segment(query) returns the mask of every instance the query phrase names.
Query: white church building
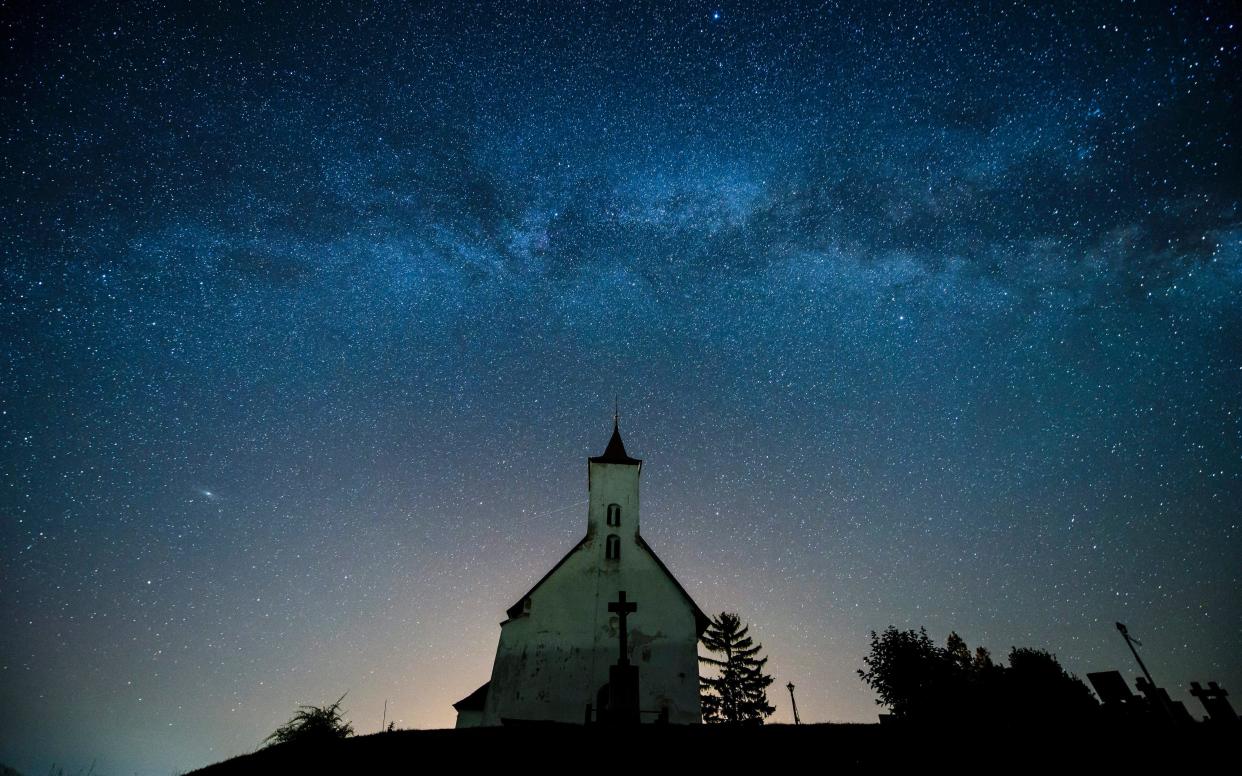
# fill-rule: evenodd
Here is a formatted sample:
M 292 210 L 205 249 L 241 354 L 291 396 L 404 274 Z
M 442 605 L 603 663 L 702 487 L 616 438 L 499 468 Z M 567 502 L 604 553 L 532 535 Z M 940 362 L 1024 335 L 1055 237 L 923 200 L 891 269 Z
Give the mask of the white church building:
M 510 723 L 550 721 L 578 724 L 620 720 L 682 724 L 701 723 L 697 643 L 709 620 L 640 534 L 639 480 L 643 462 L 627 456 L 616 422 L 604 454 L 588 458 L 589 508 L 586 534 L 564 557 L 509 608 L 503 621 L 490 681 L 456 704 L 458 727 L 492 726 Z

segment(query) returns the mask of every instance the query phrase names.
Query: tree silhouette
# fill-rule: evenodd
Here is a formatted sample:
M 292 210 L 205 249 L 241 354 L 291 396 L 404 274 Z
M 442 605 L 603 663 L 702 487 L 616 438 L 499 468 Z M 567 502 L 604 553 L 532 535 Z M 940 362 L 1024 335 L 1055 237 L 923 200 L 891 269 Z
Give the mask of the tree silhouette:
M 320 707 L 309 705 L 300 706 L 290 721 L 280 727 L 264 740 L 272 745 L 285 743 L 312 744 L 341 739 L 353 734 L 353 726 L 342 718 L 340 705 L 346 695 L 342 695 L 338 701 L 330 705 Z
M 902 631 L 890 625 L 881 635 L 872 630 L 870 637 L 870 653 L 863 659 L 867 671 L 859 670 L 858 675 L 877 693 L 877 702 L 890 708 L 895 716 L 904 718 L 922 715 L 935 705 L 948 672 L 950 663 L 928 636 L 925 629 Z
M 1064 670 L 1054 655 L 1044 650 L 1028 648 L 1012 648 L 1009 657 L 1009 667 L 1004 673 L 1005 689 L 1010 698 L 1023 698 L 1023 703 L 1012 710 L 1015 716 L 1042 719 L 1058 716 L 1062 718 L 1087 718 L 1098 711 L 1098 702 L 1083 681 Z
M 745 723 L 761 724 L 764 718 L 773 712 L 775 708 L 767 703 L 766 689 L 774 679 L 762 672 L 768 658 L 758 656 L 762 646 L 754 643 L 748 635 L 748 626 L 742 626 L 739 617 L 732 613 L 723 612 L 712 619 L 702 638 L 702 643 L 709 651 L 722 654 L 724 658 L 700 657 L 700 663 L 718 668 L 719 675 L 700 678 L 703 686 L 701 697 L 704 720 L 710 722 Z
M 902 631 L 890 626 L 881 635 L 871 631 L 871 648 L 858 675 L 876 692 L 878 703 L 889 707 L 896 718 L 930 721 L 957 719 L 987 719 L 1034 722 L 1088 718 L 1098 711 L 1098 703 L 1082 681 L 1065 671 L 1052 653 L 1039 649 L 1015 648 L 1010 651 L 1008 666 L 994 664 L 986 648 L 978 647 L 973 654 L 959 634 L 951 633 L 944 648 L 936 647 L 924 629 Z

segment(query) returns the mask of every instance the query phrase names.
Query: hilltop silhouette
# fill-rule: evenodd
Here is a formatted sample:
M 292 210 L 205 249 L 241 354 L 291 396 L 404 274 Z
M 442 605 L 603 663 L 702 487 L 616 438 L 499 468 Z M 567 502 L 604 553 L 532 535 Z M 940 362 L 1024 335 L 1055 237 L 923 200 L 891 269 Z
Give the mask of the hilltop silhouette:
M 703 757 L 727 751 L 731 768 L 751 762 L 769 769 L 775 759 L 852 772 L 931 767 L 996 771 L 1042 768 L 1116 774 L 1127 770 L 1185 772 L 1224 764 L 1234 748 L 1233 730 L 1202 724 L 1183 729 L 1100 726 L 1087 730 L 1077 726 L 961 725 L 946 719 L 942 725 L 922 726 L 895 724 L 816 724 L 737 727 L 720 725 L 644 726 L 625 729 L 556 724 L 450 730 L 410 730 L 360 736 L 311 747 L 273 746 L 192 772 L 200 776 L 243 776 L 247 774 L 405 772 L 413 765 L 511 768 L 515 757 L 537 756 L 541 768 L 558 773 L 591 762 L 658 770 L 680 766 L 701 768 Z

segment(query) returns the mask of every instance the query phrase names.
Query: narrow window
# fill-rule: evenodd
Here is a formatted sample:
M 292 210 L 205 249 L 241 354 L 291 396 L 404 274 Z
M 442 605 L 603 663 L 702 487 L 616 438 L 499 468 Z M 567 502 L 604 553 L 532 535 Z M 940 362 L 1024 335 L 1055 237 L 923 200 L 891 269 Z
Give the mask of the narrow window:
M 618 504 L 614 503 L 607 506 L 607 525 L 615 527 L 620 525 L 621 508 Z
M 618 535 L 612 534 L 607 537 L 606 542 L 606 559 L 611 560 L 618 560 L 620 555 L 620 540 Z

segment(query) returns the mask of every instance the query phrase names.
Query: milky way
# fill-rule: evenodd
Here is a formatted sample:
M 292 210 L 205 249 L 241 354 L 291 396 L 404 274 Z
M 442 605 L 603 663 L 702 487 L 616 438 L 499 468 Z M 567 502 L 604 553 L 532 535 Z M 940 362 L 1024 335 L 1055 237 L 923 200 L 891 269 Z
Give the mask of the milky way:
M 400 727 L 451 726 L 454 703 L 488 678 L 503 610 L 585 531 L 586 458 L 603 450 L 617 396 L 627 448 L 644 460 L 643 533 L 706 611 L 736 610 L 763 644 L 778 686 L 795 681 L 803 720 L 872 721 L 879 707 L 857 676 L 870 629 L 925 626 L 938 642 L 953 630 L 1003 656 L 1012 645 L 1048 648 L 1073 672 L 1136 668 L 1112 623 L 1127 622 L 1156 677 L 1199 714 L 1184 686 L 1209 679 L 1242 692 L 1242 328 L 1242 162 L 1238 149 L 1239 34 L 1233 4 L 923 5 L 547 4 L 190 8 L 151 2 L 4 12 L 0 413 L 0 760 L 38 774 L 54 763 L 75 771 L 169 773 L 251 750 L 301 703 L 343 703 L 360 732 L 378 729 L 384 704 Z M 779 694 L 775 722 L 793 718 Z

